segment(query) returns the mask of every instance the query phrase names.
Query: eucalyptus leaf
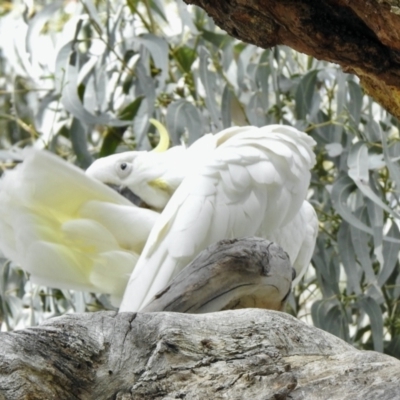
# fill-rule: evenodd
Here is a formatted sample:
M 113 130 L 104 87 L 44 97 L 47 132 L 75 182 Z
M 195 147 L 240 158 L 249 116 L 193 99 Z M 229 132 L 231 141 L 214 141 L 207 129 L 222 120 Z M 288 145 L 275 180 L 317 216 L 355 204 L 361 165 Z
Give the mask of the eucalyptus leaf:
M 314 252 L 313 259 L 313 263 L 316 267 L 316 275 L 318 280 L 319 286 L 324 296 L 328 298 L 334 296 L 339 293 L 338 286 L 338 276 L 336 276 L 334 269 L 331 268 L 330 261 L 330 257 L 331 255 L 326 252 L 325 244 L 322 238 L 318 238 L 316 248 Z
M 118 119 L 130 121 L 134 119 L 139 109 L 141 104 L 144 97 L 143 96 L 139 96 L 134 100 L 118 112 Z
M 357 127 L 360 122 L 361 118 L 361 111 L 363 103 L 363 94 L 361 89 L 359 85 L 352 80 L 348 79 L 347 83 L 349 92 L 349 96 L 347 106 L 351 119 L 355 126 Z
M 316 82 L 317 80 L 318 70 L 312 70 L 305 75 L 302 79 L 296 91 L 295 97 L 296 101 L 296 114 L 298 119 L 304 119 L 309 112 L 310 112 L 312 108 Z
M 249 121 L 252 125 L 260 127 L 265 125 L 268 123 L 267 116 L 264 110 L 262 98 L 260 92 L 255 92 L 251 97 L 246 108 L 246 115 Z
M 43 138 L 45 142 L 50 142 L 51 134 L 54 133 L 54 126 L 51 122 L 49 125 L 49 121 L 53 122 L 56 116 L 54 115 L 58 110 L 53 111 L 50 107 L 50 105 L 55 103 L 60 98 L 57 94 L 50 90 L 41 100 L 37 113 L 35 116 L 35 125 L 39 131 L 43 134 L 44 138 Z
M 394 158 L 390 152 L 385 133 L 381 132 L 381 140 L 383 147 L 383 153 L 386 164 L 390 172 L 392 178 L 396 184 L 397 188 L 400 188 L 400 164 L 399 162 L 394 160 Z
M 394 336 L 391 341 L 385 344 L 385 350 L 384 352 L 389 355 L 398 359 L 400 359 L 400 336 Z
M 345 312 L 338 301 L 337 304 L 328 311 L 325 318 L 325 325 L 326 329 L 325 330 L 346 341 L 350 341 L 349 328 L 349 324 Z
M 191 71 L 191 67 L 193 63 L 196 59 L 197 55 L 195 50 L 187 46 L 181 46 L 175 50 L 174 56 L 177 61 L 184 72 L 188 73 Z
M 329 313 L 338 307 L 338 301 L 335 299 L 329 299 L 327 300 L 318 300 L 314 302 L 311 309 L 311 313 L 314 325 L 322 329 L 327 330 L 332 326 L 332 318 L 334 318 L 334 313 Z
M 358 260 L 362 266 L 368 283 L 374 283 L 376 280 L 376 278 L 369 253 L 370 253 L 370 244 L 369 246 L 370 237 L 364 232 L 354 226 L 350 226 L 351 237 L 354 250 Z
M 329 156 L 332 157 L 336 157 L 343 153 L 343 146 L 339 143 L 330 143 L 326 145 L 325 144 L 325 149 L 326 149 Z
M 374 350 L 379 352 L 383 352 L 383 323 L 382 312 L 379 306 L 373 298 L 365 296 L 359 300 L 360 307 L 368 314 L 370 320 L 373 342 L 374 346 Z
M 69 61 L 70 56 L 73 49 L 74 42 L 70 41 L 60 48 L 58 52 L 56 57 L 55 68 L 55 82 L 57 93 L 61 93 L 63 89 L 67 82 L 66 79 L 66 72 Z
M 334 125 L 330 123 L 329 117 L 324 112 L 320 110 L 316 115 L 314 120 L 315 124 L 312 131 L 314 133 L 314 137 L 317 141 L 325 144 L 329 144 L 335 141 L 333 133 L 334 133 Z
M 121 142 L 126 129 L 123 127 L 109 127 L 105 132 L 104 138 L 102 144 L 99 154 L 99 158 L 108 156 L 115 153 L 118 146 Z
M 344 110 L 346 99 L 347 92 L 346 91 L 346 75 L 341 70 L 337 70 L 336 72 L 337 90 L 337 113 L 339 117 L 341 116 Z
M 368 168 L 369 170 L 380 169 L 386 166 L 386 165 L 383 154 L 379 154 L 369 153 L 368 156 Z
M 169 51 L 167 42 L 163 39 L 152 34 L 144 34 L 135 40 L 139 43 L 146 47 L 149 51 L 154 61 L 155 66 L 161 71 L 159 82 L 160 88 L 163 87 L 168 74 L 168 51 Z
M 370 142 L 376 142 L 380 141 L 381 135 L 381 130 L 379 124 L 373 119 L 371 117 L 368 123 L 365 128 L 365 134 L 367 138 Z
M 257 66 L 255 76 L 254 78 L 260 93 L 262 97 L 262 101 L 264 109 L 268 110 L 270 107 L 270 102 L 269 98 L 270 96 L 270 87 L 269 83 L 270 69 L 268 62 L 269 51 L 267 50 L 263 52 L 263 53 Z M 286 90 L 289 90 L 288 85 L 293 85 L 292 80 L 286 79 L 283 81 L 282 76 L 278 82 L 280 90 L 285 90 L 281 88 L 286 85 Z
M 386 282 L 393 272 L 398 262 L 399 253 L 400 249 L 400 244 L 396 243 L 384 242 L 383 247 L 383 252 L 384 262 L 378 276 L 378 283 L 380 287 Z M 395 238 L 400 239 L 400 234 L 399 229 L 395 223 L 392 223 L 392 225 L 388 232 L 388 235 Z
M 360 272 L 360 268 L 356 260 L 356 256 L 353 245 L 350 228 L 349 224 L 343 221 L 340 227 L 338 234 L 338 244 L 340 257 L 345 270 L 346 271 L 347 279 L 348 294 L 356 293 L 356 295 L 360 295 L 362 292 L 360 284 L 361 273 Z
M 332 201 L 334 206 L 336 210 L 341 216 L 345 220 L 352 226 L 362 231 L 373 235 L 373 231 L 370 227 L 356 217 L 348 206 L 347 201 L 350 195 L 354 190 L 355 185 L 353 180 L 346 176 L 341 176 L 334 184 L 332 188 Z
M 199 33 L 191 14 L 189 13 L 187 9 L 187 5 L 181 0 L 177 0 L 176 2 L 178 7 L 178 11 L 181 18 L 182 24 L 188 27 L 190 31 L 193 35 L 198 35 Z
M 63 3 L 64 2 L 60 0 L 56 0 L 51 2 L 43 7 L 40 11 L 37 12 L 33 18 L 29 21 L 28 30 L 26 36 L 26 51 L 30 54 L 32 62 L 35 69 L 39 67 L 35 64 L 39 62 L 35 51 L 39 43 L 38 38 L 44 26 L 56 11 L 59 10 Z
M 353 180 L 362 193 L 387 212 L 392 214 L 396 218 L 400 218 L 400 215 L 388 206 L 375 194 L 371 188 L 369 183 L 368 154 L 368 149 L 364 142 L 357 142 L 352 148 L 349 155 L 348 162 L 349 170 L 348 174 Z
M 223 48 L 229 44 L 233 39 L 225 34 L 221 34 L 217 33 L 204 29 L 201 32 L 203 38 L 218 48 Z
M 149 128 L 149 120 L 153 113 L 154 112 L 156 95 L 155 85 L 153 79 L 148 75 L 145 67 L 140 59 L 136 64 L 135 70 L 138 76 L 137 95 L 138 97 L 143 96 L 143 100 L 140 105 L 135 119 L 134 120 L 134 130 L 136 135 L 137 147 L 138 150 L 145 150 L 149 148 L 149 142 L 145 139 Z
M 375 254 L 379 253 L 377 250 L 382 248 L 383 234 L 384 225 L 383 227 L 384 217 L 382 208 L 368 198 L 365 198 L 366 203 L 368 215 L 368 219 L 372 228 L 373 232 L 374 244 L 375 250 Z M 383 260 L 380 254 L 379 261 L 383 261 Z
M 240 102 L 234 92 L 228 84 L 226 84 L 223 91 L 221 105 L 221 114 L 223 126 L 225 128 L 229 128 L 232 124 L 239 126 L 243 126 L 248 125 L 248 121 L 245 113 Z
M 104 27 L 100 19 L 96 8 L 94 4 L 91 0 L 82 0 L 82 2 L 87 12 L 91 19 L 92 25 L 99 35 L 103 35 L 102 34 L 104 30 Z
M 101 124 L 115 126 L 124 126 L 128 124 L 126 121 L 119 120 L 105 113 L 94 115 L 87 110 L 82 103 L 77 91 L 78 85 L 78 65 L 77 54 L 76 52 L 72 52 L 69 59 L 69 63 L 66 69 L 65 81 L 66 83 L 62 92 L 61 102 L 67 111 L 68 111 L 85 124 L 88 125 L 92 125 Z
M 231 104 L 232 102 L 233 94 L 228 84 L 226 84 L 222 95 L 221 108 L 221 114 L 223 127 L 226 128 L 230 127 L 232 122 Z
M 206 93 L 205 102 L 212 118 L 214 124 L 218 130 L 222 128 L 222 123 L 220 113 L 218 112 L 219 108 L 216 102 L 214 90 L 215 86 L 215 79 L 212 73 L 208 70 L 209 55 L 208 51 L 204 47 L 200 47 L 200 63 L 199 68 L 200 78 L 203 85 Z
M 168 20 L 166 16 L 164 7 L 163 2 L 162 2 L 158 0 L 151 0 L 150 5 L 151 9 L 161 17 L 163 21 L 168 23 Z
M 88 168 L 93 161 L 93 159 L 88 150 L 87 143 L 87 128 L 77 118 L 73 118 L 71 126 L 71 140 L 74 151 L 77 157 L 78 163 L 83 169 Z
M 167 126 L 173 145 L 178 145 L 182 143 L 182 136 L 187 130 L 188 136 L 188 143 L 192 143 L 201 137 L 204 133 L 202 126 L 203 124 L 201 115 L 195 107 L 190 103 L 182 99 L 168 105 L 166 120 Z

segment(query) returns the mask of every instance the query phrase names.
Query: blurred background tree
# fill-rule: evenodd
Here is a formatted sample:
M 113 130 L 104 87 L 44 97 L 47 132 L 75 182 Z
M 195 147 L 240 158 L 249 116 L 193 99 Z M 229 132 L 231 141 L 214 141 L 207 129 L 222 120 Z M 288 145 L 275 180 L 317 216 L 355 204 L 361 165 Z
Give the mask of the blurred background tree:
M 400 311 L 398 307 L 400 288 L 399 251 L 400 247 L 399 218 L 400 153 L 399 122 L 363 92 L 356 77 L 343 73 L 339 67 L 280 46 L 266 50 L 238 41 L 219 29 L 203 10 L 185 4 L 180 0 L 49 1 L 23 2 L 17 0 L 0 3 L 0 159 L 3 171 L 23 159 L 22 149 L 27 146 L 46 149 L 85 169 L 95 158 L 131 149 L 148 150 L 159 140 L 148 120 L 154 117 L 168 127 L 173 145 L 191 143 L 206 133 L 219 131 L 233 125 L 289 124 L 307 132 L 317 141 L 317 164 L 314 169 L 309 198 L 319 217 L 320 231 L 312 265 L 290 299 L 289 310 L 299 318 L 336 335 L 359 348 L 372 349 L 400 357 Z M 0 282 L 0 312 L 3 331 L 37 324 L 49 317 L 71 312 L 111 308 L 107 296 L 34 286 L 21 269 L 3 258 Z

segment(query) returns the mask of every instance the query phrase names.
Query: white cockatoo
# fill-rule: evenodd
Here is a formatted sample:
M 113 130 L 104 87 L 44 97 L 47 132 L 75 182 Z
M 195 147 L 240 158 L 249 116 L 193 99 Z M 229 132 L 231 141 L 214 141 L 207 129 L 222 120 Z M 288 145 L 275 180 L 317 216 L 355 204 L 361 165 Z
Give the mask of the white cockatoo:
M 32 149 L 25 149 L 24 162 L 12 170 L 5 171 L 0 181 L 0 250 L 4 255 L 30 273 L 31 280 L 35 283 L 56 288 L 80 290 L 110 294 L 113 305 L 119 305 L 129 278 L 159 213 L 150 209 L 138 207 L 102 183 L 86 175 L 83 171 L 49 152 Z M 170 172 L 171 182 L 176 180 L 175 189 L 183 179 L 171 166 L 184 155 L 184 147 L 178 147 L 165 151 L 169 145 L 169 138 L 166 130 L 158 146 L 152 152 L 140 152 L 148 160 L 147 167 L 153 167 L 149 176 L 156 174 L 163 175 L 171 164 Z M 163 195 L 153 207 L 155 211 L 162 209 L 172 193 Z M 121 160 L 130 152 L 116 156 Z M 154 121 L 158 127 L 162 129 L 162 125 Z M 165 170 L 159 170 L 162 164 Z M 150 189 L 153 183 L 149 180 Z
M 271 125 L 260 128 L 250 126 L 229 128 L 215 135 L 205 135 L 188 148 L 178 147 L 162 152 L 129 152 L 111 156 L 95 161 L 87 171 L 88 175 L 105 183 L 127 187 L 152 209 L 162 211 L 154 226 L 127 285 L 120 311 L 138 311 L 147 305 L 158 291 L 162 290 L 174 276 L 192 260 L 197 254 L 211 244 L 223 239 L 256 235 L 274 241 L 283 247 L 288 254 L 297 274 L 296 282 L 304 273 L 311 259 L 318 229 L 318 221 L 313 207 L 305 200 L 310 180 L 310 170 L 316 161 L 312 148 L 315 143 L 312 138 L 292 127 L 279 125 Z
M 12 170 L 5 172 L 0 182 L 0 248 L 4 255 L 18 264 L 30 273 L 33 282 L 51 287 L 90 291 L 110 294 L 114 304 L 119 305 L 131 272 L 136 263 L 151 230 L 159 214 L 151 210 L 137 207 L 113 190 L 101 183 L 88 177 L 84 172 L 51 153 L 31 149 L 26 152 L 25 161 Z
M 314 141 L 305 134 L 287 126 L 273 125 L 262 128 L 248 127 L 231 128 L 214 135 L 206 135 L 187 148 L 179 146 L 167 150 L 169 141 L 165 129 L 158 147 L 152 152 L 126 152 L 97 160 L 85 173 L 48 152 L 29 150 L 24 162 L 13 170 L 5 173 L 0 182 L 0 249 L 5 256 L 16 262 L 29 272 L 34 282 L 53 287 L 91 291 L 111 294 L 115 304 L 120 300 L 129 281 L 121 311 L 134 311 L 142 309 L 160 289 L 201 251 L 211 244 L 221 239 L 256 235 L 275 241 L 286 250 L 297 273 L 296 281 L 302 276 L 311 259 L 318 227 L 315 211 L 305 199 L 315 157 L 312 151 Z M 137 207 L 98 181 L 129 188 L 148 208 Z

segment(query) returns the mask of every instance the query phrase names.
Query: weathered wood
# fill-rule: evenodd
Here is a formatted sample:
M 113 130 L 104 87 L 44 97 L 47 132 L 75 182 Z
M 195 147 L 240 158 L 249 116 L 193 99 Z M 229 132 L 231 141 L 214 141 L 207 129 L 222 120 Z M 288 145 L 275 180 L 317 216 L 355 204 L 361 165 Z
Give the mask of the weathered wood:
M 200 313 L 220 311 L 225 309 L 256 308 L 262 308 L 276 310 L 282 310 L 291 286 L 293 271 L 288 256 L 280 246 L 261 238 L 245 238 L 241 239 L 224 240 L 208 247 L 174 278 L 167 288 L 156 295 L 154 300 L 142 311 L 169 311 L 189 313 Z
M 274 311 L 248 309 L 197 315 L 174 313 L 141 313 L 137 314 L 105 312 L 66 316 L 54 319 L 36 328 L 1 334 L 0 361 L 0 398 L 10 400 L 35 399 L 177 399 L 304 399 L 310 400 L 335 399 L 391 400 L 400 398 L 400 361 L 380 353 L 359 351 L 332 335 L 303 323 L 286 314 Z
M 290 395 L 290 399 L 399 399 L 400 361 L 378 353 L 359 351 L 332 335 L 303 323 L 284 313 L 250 309 L 196 315 L 166 312 L 124 313 L 103 312 L 66 316 L 53 319 L 35 328 L 0 334 L 0 399 L 58 399 L 214 399 L 285 399 Z M 286 255 L 279 247 L 261 239 L 225 240 L 208 248 L 147 308 L 153 311 L 159 309 L 177 309 L 200 312 L 209 307 L 243 306 L 245 300 L 264 307 L 266 303 L 258 300 L 260 292 L 279 294 L 277 304 L 281 305 L 282 297 L 290 286 L 291 268 Z M 236 289 L 240 286 L 251 291 L 244 294 Z M 221 296 L 223 292 L 229 293 L 228 297 Z M 219 295 L 213 295 L 214 288 Z
M 269 48 L 278 44 L 288 45 L 294 49 L 317 58 L 333 62 L 342 66 L 344 71 L 358 75 L 366 91 L 396 117 L 400 118 L 400 2 L 396 0 L 280 0 L 223 0 L 219 1 L 201 0 L 185 0 L 186 3 L 200 6 L 213 18 L 216 23 L 230 35 L 263 48 Z

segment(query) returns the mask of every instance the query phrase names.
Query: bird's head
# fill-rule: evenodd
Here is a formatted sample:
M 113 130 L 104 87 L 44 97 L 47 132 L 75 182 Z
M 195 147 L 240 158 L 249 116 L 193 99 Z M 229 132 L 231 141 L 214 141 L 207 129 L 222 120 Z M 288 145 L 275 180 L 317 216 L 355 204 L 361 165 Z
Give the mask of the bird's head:
M 151 151 L 133 151 L 116 154 L 96 160 L 86 171 L 87 175 L 106 184 L 126 188 L 130 190 L 144 202 L 152 208 L 159 210 L 163 209 L 182 179 L 179 168 L 173 168 L 178 164 L 184 149 L 180 146 L 168 149 L 169 143 L 168 133 L 162 125 L 153 121 L 160 132 L 160 141 L 158 146 Z
M 161 178 L 165 172 L 164 157 L 160 154 L 143 151 L 133 151 L 113 155 L 96 160 L 86 171 L 87 175 L 108 185 L 127 188 L 152 208 L 157 209 L 163 209 L 171 196 L 174 190 Z

